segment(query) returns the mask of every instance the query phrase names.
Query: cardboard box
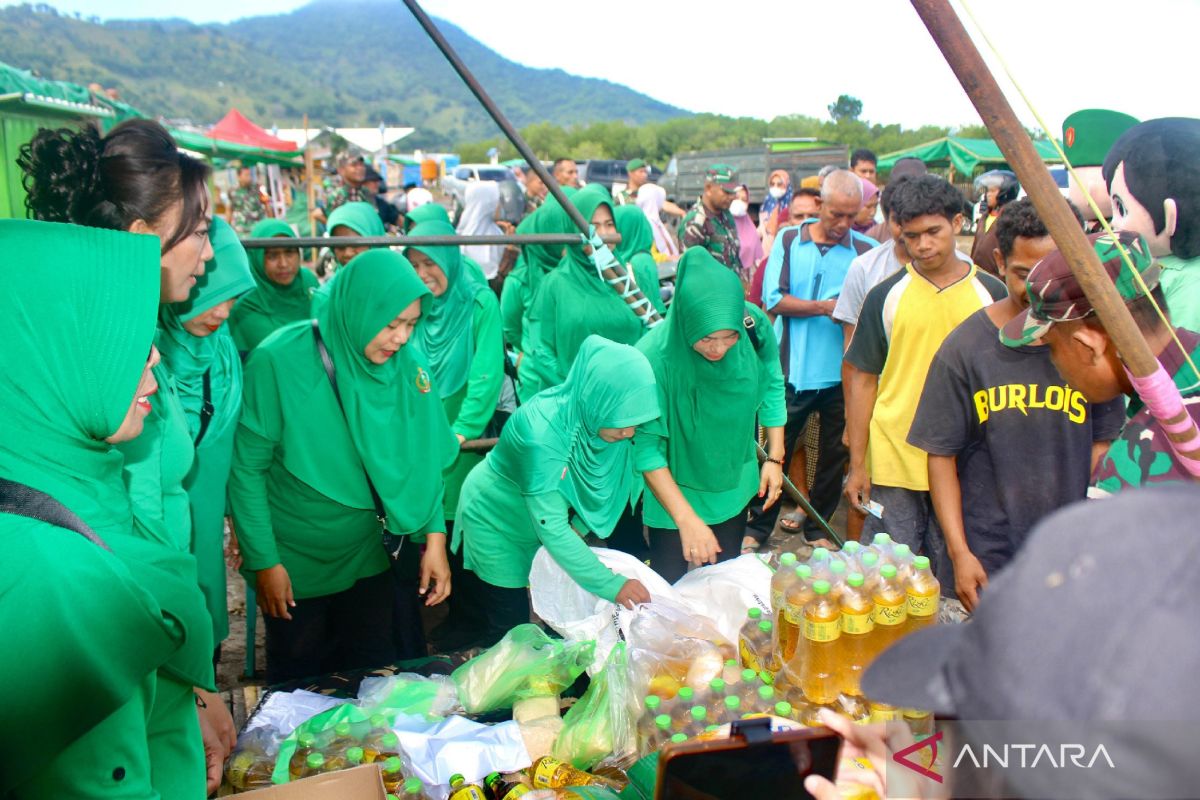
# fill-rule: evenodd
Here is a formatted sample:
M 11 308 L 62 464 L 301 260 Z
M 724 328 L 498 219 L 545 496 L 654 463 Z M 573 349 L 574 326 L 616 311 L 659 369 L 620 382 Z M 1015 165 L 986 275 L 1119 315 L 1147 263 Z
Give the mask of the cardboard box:
M 246 800 L 387 800 L 378 764 L 367 764 L 355 768 L 311 777 L 298 781 L 235 795 Z

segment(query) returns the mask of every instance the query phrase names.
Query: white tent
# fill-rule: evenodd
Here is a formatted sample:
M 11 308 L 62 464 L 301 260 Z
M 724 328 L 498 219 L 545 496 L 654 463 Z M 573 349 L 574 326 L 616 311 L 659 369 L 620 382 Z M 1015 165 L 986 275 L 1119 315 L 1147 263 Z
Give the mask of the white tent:
M 414 132 L 416 128 L 379 126 L 372 128 L 310 128 L 306 130 L 302 128 L 282 128 L 271 131 L 275 136 L 293 142 L 302 147 L 309 141 L 316 140 L 325 132 L 330 130 L 365 152 L 375 153 L 383 150 Z

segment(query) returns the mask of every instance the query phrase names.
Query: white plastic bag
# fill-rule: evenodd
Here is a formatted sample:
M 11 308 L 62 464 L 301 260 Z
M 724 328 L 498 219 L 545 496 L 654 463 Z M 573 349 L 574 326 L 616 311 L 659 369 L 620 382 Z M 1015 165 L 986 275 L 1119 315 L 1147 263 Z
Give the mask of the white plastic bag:
M 634 613 L 587 591 L 576 583 L 543 547 L 536 554 L 530 573 L 530 590 L 533 611 L 566 641 L 595 641 L 596 647 L 593 660 L 587 670 L 593 676 L 601 670 L 613 646 L 623 638 L 622 631 L 627 630 Z M 680 596 L 662 577 L 631 555 L 618 551 L 594 547 L 594 552 L 604 566 L 625 577 L 641 580 L 654 601 L 665 600 L 682 603 Z
M 758 607 L 767 615 L 771 614 L 770 599 L 771 570 L 756 554 L 746 554 L 737 558 L 691 571 L 673 585 L 684 604 L 693 611 L 710 619 L 729 642 L 737 642 L 740 629 L 746 620 L 746 613 L 749 608 Z

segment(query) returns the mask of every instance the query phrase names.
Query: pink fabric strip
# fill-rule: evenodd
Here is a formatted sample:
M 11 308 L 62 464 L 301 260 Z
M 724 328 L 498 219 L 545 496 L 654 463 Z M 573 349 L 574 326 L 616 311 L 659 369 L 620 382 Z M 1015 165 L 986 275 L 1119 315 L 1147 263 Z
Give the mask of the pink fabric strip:
M 1193 477 L 1200 478 L 1200 460 L 1186 455 L 1179 448 L 1185 445 L 1188 452 L 1194 451 L 1200 442 L 1200 430 L 1185 409 L 1181 393 L 1160 363 L 1156 370 L 1148 376 L 1140 378 L 1125 370 L 1135 390 L 1149 411 L 1165 432 L 1177 435 L 1191 433 L 1185 442 L 1179 443 L 1168 437 L 1168 442 L 1177 459 Z M 1166 422 L 1180 416 L 1184 419 L 1172 423 Z

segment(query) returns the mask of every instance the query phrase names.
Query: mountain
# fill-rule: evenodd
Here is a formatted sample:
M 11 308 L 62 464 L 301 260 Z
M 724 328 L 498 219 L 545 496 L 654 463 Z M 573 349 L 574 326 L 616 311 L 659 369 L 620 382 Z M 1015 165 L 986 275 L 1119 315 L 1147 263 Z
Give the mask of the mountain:
M 0 8 L 0 59 L 14 66 L 35 70 L 41 77 L 118 88 L 122 99 L 151 115 L 211 124 L 234 106 L 262 126 L 298 127 L 307 112 L 310 124 L 343 126 L 410 125 L 418 131 L 404 143 L 428 148 L 496 136 L 497 128 L 404 6 L 394 0 L 320 0 L 288 14 L 247 18 L 227 24 L 196 25 L 182 20 L 119 20 L 102 22 L 63 15 L 44 5 Z M 688 113 L 611 82 L 570 75 L 561 70 L 532 69 L 505 59 L 452 24 L 437 19 L 438 27 L 510 120 L 519 127 L 539 122 L 567 125 L 609 120 L 643 124 Z

